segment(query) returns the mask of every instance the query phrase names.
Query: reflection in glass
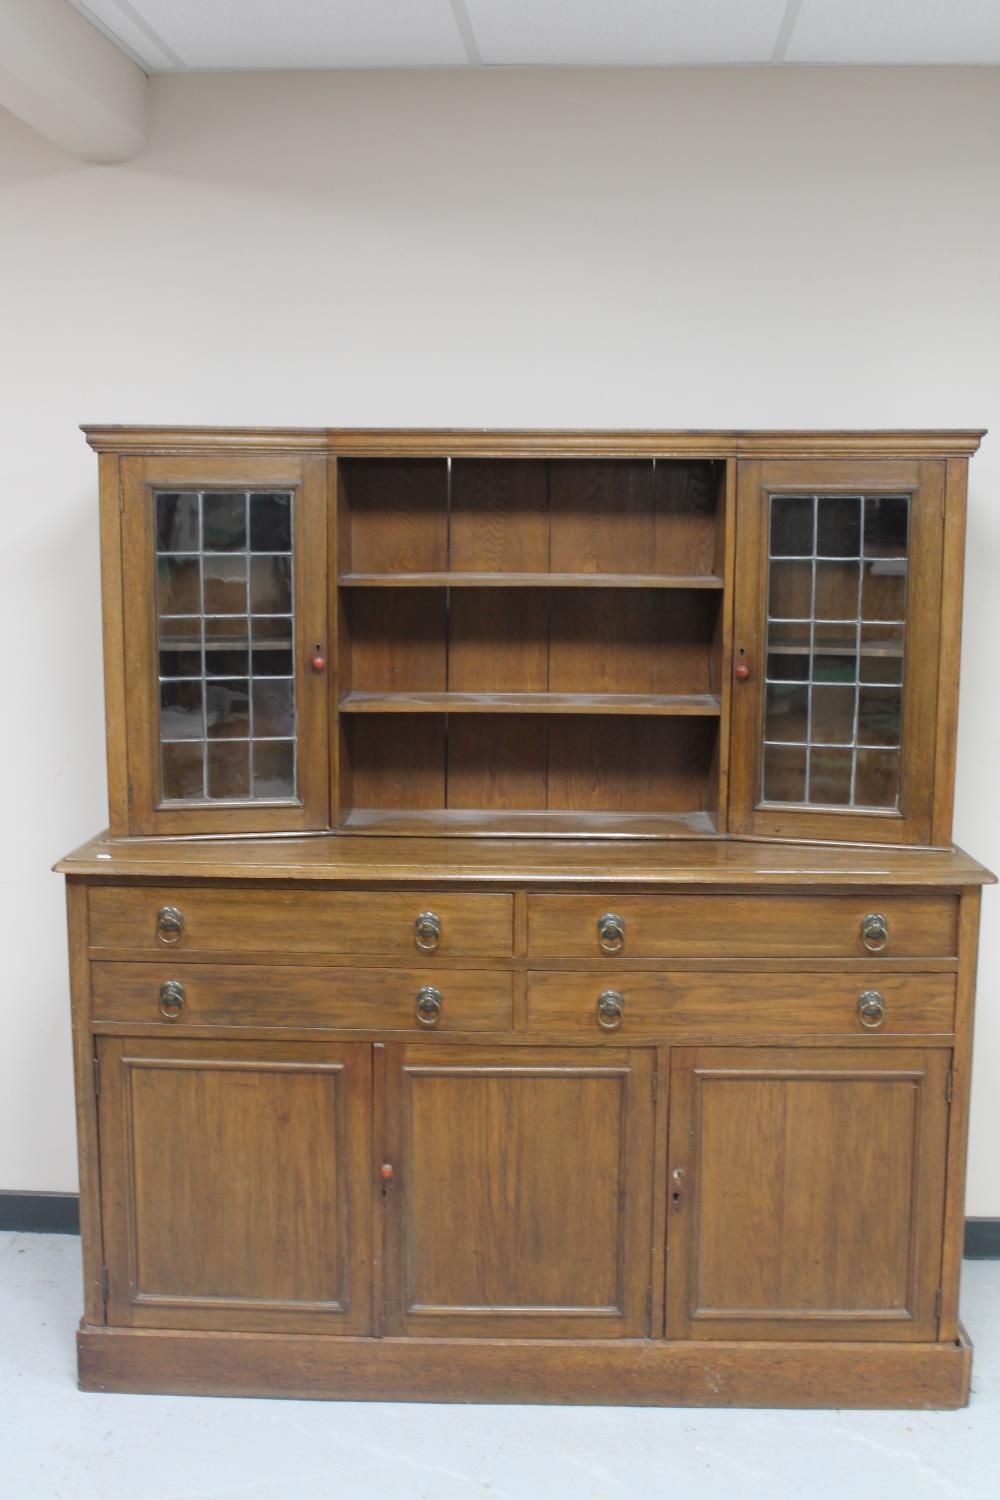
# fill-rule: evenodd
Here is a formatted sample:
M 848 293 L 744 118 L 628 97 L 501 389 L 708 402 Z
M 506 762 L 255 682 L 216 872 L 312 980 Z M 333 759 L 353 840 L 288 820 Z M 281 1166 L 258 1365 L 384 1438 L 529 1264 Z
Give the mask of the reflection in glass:
M 861 518 L 862 497 L 852 496 L 827 496 L 818 498 L 817 509 L 817 554 L 822 557 L 841 558 L 857 558 L 860 552 Z
M 831 562 L 823 561 L 816 564 L 814 619 L 830 621 L 855 621 L 858 611 L 859 565 L 855 562 Z
M 246 551 L 246 521 L 247 499 L 245 494 L 223 494 L 205 494 L 203 498 L 203 551 L 208 552 Z
M 250 745 L 245 741 L 223 742 L 209 742 L 207 749 L 207 780 L 209 797 L 219 799 L 234 799 L 248 797 L 250 790 Z
M 165 649 L 161 647 L 159 654 L 159 675 L 164 678 L 172 678 L 200 676 L 202 671 L 202 660 L 200 650 Z
M 805 792 L 806 748 L 802 746 L 769 745 L 765 747 L 764 772 L 764 796 L 766 800 L 782 802 L 799 802 L 804 800 Z
M 805 740 L 807 724 L 808 687 L 782 684 L 767 684 L 765 736 L 768 741 L 785 742 L 798 742 Z
M 246 556 L 222 555 L 205 556 L 203 561 L 204 579 L 204 599 L 205 613 L 213 615 L 241 615 L 245 618 L 247 611 L 247 565 Z
M 286 494 L 256 494 L 251 497 L 250 524 L 250 547 L 253 552 L 291 552 L 291 497 Z
M 814 505 L 812 497 L 774 496 L 771 503 L 770 553 L 772 557 L 789 556 L 811 556 L 813 551 Z
M 810 613 L 812 589 L 812 563 L 793 561 L 778 561 L 771 564 L 769 598 L 769 614 L 771 619 L 800 620 L 807 619 Z
M 201 799 L 204 791 L 204 745 L 199 741 L 183 741 L 162 744 L 162 796 L 168 801 Z
M 863 572 L 861 618 L 866 621 L 892 621 L 901 622 L 905 616 L 906 580 L 906 561 L 884 561 L 880 562 L 865 562 Z
M 160 720 L 161 736 L 163 740 L 201 739 L 204 734 L 202 684 L 200 680 L 161 681 L 160 688 Z
M 868 496 L 865 501 L 864 532 L 864 554 L 866 558 L 890 558 L 905 559 L 908 551 L 908 521 L 909 503 L 906 497 Z
M 851 687 L 813 686 L 811 696 L 811 718 L 810 731 L 812 740 L 816 743 L 851 745 L 854 734 L 855 689 Z
M 894 751 L 867 749 L 859 749 L 856 756 L 855 799 L 858 805 L 874 807 L 894 808 L 898 805 L 899 787 L 899 754 Z
M 290 736 L 294 728 L 293 707 L 293 684 L 290 679 L 254 680 L 252 701 L 255 735 L 262 738 Z
M 853 753 L 850 749 L 818 747 L 812 749 L 810 756 L 809 787 L 809 803 L 844 805 L 851 803 L 851 788 Z
M 294 498 L 288 493 L 165 491 L 155 495 L 156 580 L 162 799 L 168 802 L 202 802 L 216 800 L 291 800 L 296 796 L 293 564 L 291 549 Z
M 766 802 L 888 809 L 898 806 L 902 716 L 909 504 L 908 496 L 819 495 L 774 496 L 770 499 L 768 616 L 761 793 Z
M 205 693 L 206 709 L 206 731 L 209 738 L 249 738 L 249 684 L 247 680 L 213 681 L 206 683 Z
M 157 602 L 160 615 L 198 615 L 201 609 L 201 579 L 200 562 L 197 557 L 160 557 L 157 561 Z
M 294 742 L 289 741 L 257 741 L 253 747 L 253 766 L 254 782 L 258 797 L 287 798 L 294 794 Z
M 285 614 L 291 612 L 291 558 L 286 556 L 255 556 L 251 560 L 251 577 L 250 592 L 251 608 L 255 613 L 270 614 Z
M 198 494 L 160 492 L 156 498 L 156 544 L 158 553 L 197 553 L 200 549 Z

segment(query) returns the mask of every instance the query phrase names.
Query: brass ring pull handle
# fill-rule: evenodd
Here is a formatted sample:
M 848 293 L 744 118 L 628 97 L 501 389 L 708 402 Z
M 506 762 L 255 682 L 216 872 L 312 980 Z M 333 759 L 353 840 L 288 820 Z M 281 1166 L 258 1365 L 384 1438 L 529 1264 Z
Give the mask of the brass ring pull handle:
M 887 919 L 880 913 L 870 913 L 863 917 L 861 935 L 863 945 L 869 952 L 880 952 L 888 946 L 889 936 Z
M 879 1029 L 885 1021 L 887 1010 L 885 1000 L 881 993 L 875 990 L 865 990 L 859 997 L 857 1004 L 857 1011 L 860 1024 L 867 1029 Z
M 157 911 L 156 922 L 156 933 L 158 940 L 166 945 L 173 945 L 179 942 L 184 930 L 184 918 L 180 909 L 173 906 L 164 906 Z
M 441 1018 L 443 1010 L 443 996 L 437 988 L 430 986 L 425 986 L 419 990 L 416 999 L 416 1017 L 419 1023 L 425 1027 L 432 1028 L 437 1026 Z
M 441 943 L 442 925 L 440 917 L 432 911 L 427 911 L 419 913 L 415 920 L 415 939 L 416 945 L 422 952 L 435 952 Z
M 598 999 L 596 1017 L 598 1025 L 603 1029 L 609 1031 L 618 1029 L 622 1025 L 624 1009 L 624 998 L 620 991 L 608 990 L 601 993 Z
M 170 1021 L 175 1021 L 179 1019 L 184 1008 L 186 993 L 183 984 L 176 980 L 167 980 L 162 985 L 159 992 L 159 1009 L 164 1018 Z
M 625 925 L 624 918 L 615 913 L 607 912 L 598 919 L 597 928 L 599 946 L 606 954 L 618 954 L 623 950 L 625 942 Z

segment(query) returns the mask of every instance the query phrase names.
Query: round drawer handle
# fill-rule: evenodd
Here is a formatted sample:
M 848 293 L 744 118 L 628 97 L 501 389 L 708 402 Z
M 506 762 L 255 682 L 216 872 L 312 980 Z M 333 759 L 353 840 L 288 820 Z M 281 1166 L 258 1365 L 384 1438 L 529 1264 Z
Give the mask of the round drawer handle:
M 868 913 L 862 920 L 861 936 L 863 945 L 869 952 L 880 952 L 887 947 L 889 940 L 888 922 L 884 915 L 877 913 Z
M 184 1007 L 186 996 L 185 988 L 181 982 L 176 980 L 167 980 L 162 985 L 159 992 L 159 1006 L 160 1012 L 164 1018 L 170 1021 L 175 1021 L 179 1019 Z
M 877 1029 L 883 1025 L 886 1017 L 887 1009 L 885 1000 L 881 993 L 876 990 L 866 990 L 860 994 L 857 1004 L 857 1011 L 860 1024 L 867 1029 Z
M 430 1028 L 436 1027 L 441 1019 L 443 1008 L 443 996 L 437 988 L 430 986 L 426 986 L 420 989 L 416 997 L 416 1018 L 421 1025 Z
M 623 950 L 625 942 L 625 925 L 624 918 L 615 913 L 607 912 L 598 919 L 597 928 L 599 946 L 606 954 L 618 954 Z
M 156 933 L 158 940 L 166 945 L 173 945 L 178 943 L 183 935 L 184 927 L 184 921 L 183 914 L 179 908 L 172 906 L 164 906 L 157 911 L 156 922 Z
M 596 1015 L 597 1023 L 602 1029 L 610 1031 L 618 1029 L 622 1025 L 624 1009 L 624 997 L 621 992 L 614 990 L 608 990 L 601 993 L 598 999 Z
M 442 925 L 440 917 L 434 911 L 424 911 L 415 918 L 415 939 L 416 945 L 421 951 L 428 952 L 436 951 L 440 943 L 442 931 Z

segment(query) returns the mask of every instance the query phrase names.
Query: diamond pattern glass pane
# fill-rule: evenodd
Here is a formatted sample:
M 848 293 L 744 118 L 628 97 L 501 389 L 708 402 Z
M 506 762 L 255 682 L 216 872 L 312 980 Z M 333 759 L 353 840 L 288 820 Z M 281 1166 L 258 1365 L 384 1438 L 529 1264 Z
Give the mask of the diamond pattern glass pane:
M 834 495 L 772 495 L 768 531 L 770 537 L 762 795 L 767 802 L 886 810 L 898 807 L 908 550 L 909 504 L 908 496 Z
M 165 802 L 292 800 L 296 795 L 296 712 L 293 643 L 294 638 L 293 497 L 290 493 L 231 491 L 162 491 L 155 498 L 161 796 Z

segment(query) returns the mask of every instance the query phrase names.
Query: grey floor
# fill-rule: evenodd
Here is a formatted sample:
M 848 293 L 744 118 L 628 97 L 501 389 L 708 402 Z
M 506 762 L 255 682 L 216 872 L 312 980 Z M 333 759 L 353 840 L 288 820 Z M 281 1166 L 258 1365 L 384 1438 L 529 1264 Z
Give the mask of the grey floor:
M 996 1500 L 1000 1497 L 1000 1261 L 967 1263 L 963 1286 L 963 1316 L 976 1346 L 972 1405 L 965 1411 L 933 1414 L 394 1405 L 83 1395 L 75 1387 L 73 1334 L 79 1311 L 79 1241 L 71 1237 L 0 1234 L 0 1497 L 4 1500 L 296 1500 L 563 1500 L 640 1500 L 660 1496 L 676 1500 L 742 1500 L 746 1497 L 881 1500 L 945 1497 L 949 1500 Z

